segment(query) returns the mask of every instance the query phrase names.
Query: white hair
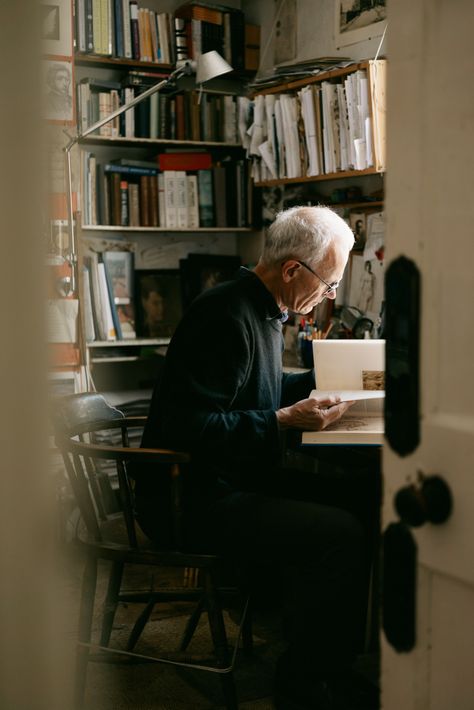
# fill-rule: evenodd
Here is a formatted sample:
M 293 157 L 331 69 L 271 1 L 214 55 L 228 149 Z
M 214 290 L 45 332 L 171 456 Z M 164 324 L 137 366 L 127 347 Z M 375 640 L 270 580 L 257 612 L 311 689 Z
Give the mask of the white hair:
M 297 206 L 278 213 L 275 220 L 266 232 L 264 246 L 260 259 L 263 265 L 269 266 L 293 258 L 316 264 L 324 259 L 330 247 L 335 244 L 350 251 L 354 243 L 354 236 L 352 231 L 345 221 L 331 209 L 327 207 Z

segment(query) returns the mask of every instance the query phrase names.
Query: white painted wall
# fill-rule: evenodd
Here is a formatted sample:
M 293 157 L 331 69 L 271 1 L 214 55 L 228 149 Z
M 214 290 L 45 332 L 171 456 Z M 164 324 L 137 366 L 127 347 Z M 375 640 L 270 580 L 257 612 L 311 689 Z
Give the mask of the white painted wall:
M 335 56 L 348 56 L 357 60 L 375 57 L 380 40 L 377 38 L 352 45 L 337 50 L 335 43 L 335 0 L 296 0 L 297 14 L 296 33 L 296 61 L 330 55 Z M 275 14 L 282 0 L 242 0 L 241 6 L 245 13 L 246 20 L 261 25 L 261 51 L 262 55 L 271 32 Z M 262 69 L 270 69 L 273 65 L 273 37 L 268 51 L 263 59 Z M 382 50 L 386 50 L 386 38 Z

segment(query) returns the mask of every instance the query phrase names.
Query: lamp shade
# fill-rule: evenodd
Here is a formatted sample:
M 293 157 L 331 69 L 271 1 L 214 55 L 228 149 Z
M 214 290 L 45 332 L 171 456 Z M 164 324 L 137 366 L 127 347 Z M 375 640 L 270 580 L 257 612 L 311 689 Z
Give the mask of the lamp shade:
M 201 54 L 197 60 L 196 73 L 196 83 L 201 84 L 223 74 L 232 71 L 232 67 L 221 57 L 217 51 L 213 50 L 208 52 Z

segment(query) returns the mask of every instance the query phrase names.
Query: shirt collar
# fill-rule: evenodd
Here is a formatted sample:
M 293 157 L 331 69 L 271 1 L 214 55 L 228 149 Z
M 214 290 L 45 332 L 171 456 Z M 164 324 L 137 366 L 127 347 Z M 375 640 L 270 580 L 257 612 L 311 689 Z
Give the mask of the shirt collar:
M 255 295 L 255 302 L 264 320 L 279 321 L 283 323 L 288 319 L 288 310 L 281 311 L 273 296 L 258 276 L 252 271 L 244 267 L 240 267 L 238 274 L 238 278 L 248 278 L 253 287 Z

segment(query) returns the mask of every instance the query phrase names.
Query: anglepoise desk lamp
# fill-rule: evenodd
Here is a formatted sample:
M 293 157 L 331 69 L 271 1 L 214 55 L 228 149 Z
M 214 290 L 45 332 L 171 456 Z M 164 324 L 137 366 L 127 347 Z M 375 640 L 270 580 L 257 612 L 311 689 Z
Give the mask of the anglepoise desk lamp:
M 73 209 L 71 159 L 71 150 L 81 140 L 154 94 L 172 83 L 181 77 L 187 75 L 196 74 L 196 84 L 202 87 L 202 84 L 225 73 L 232 71 L 232 67 L 214 50 L 201 54 L 197 60 L 188 60 L 180 61 L 178 66 L 168 77 L 137 96 L 72 138 L 67 134 L 70 140 L 64 148 L 66 167 L 67 200 L 69 232 L 69 253 L 65 258 L 71 269 L 71 278 L 66 277 L 62 278 L 62 287 L 64 294 L 69 296 L 74 295 L 77 288 L 77 255 L 75 229 L 73 218 Z

